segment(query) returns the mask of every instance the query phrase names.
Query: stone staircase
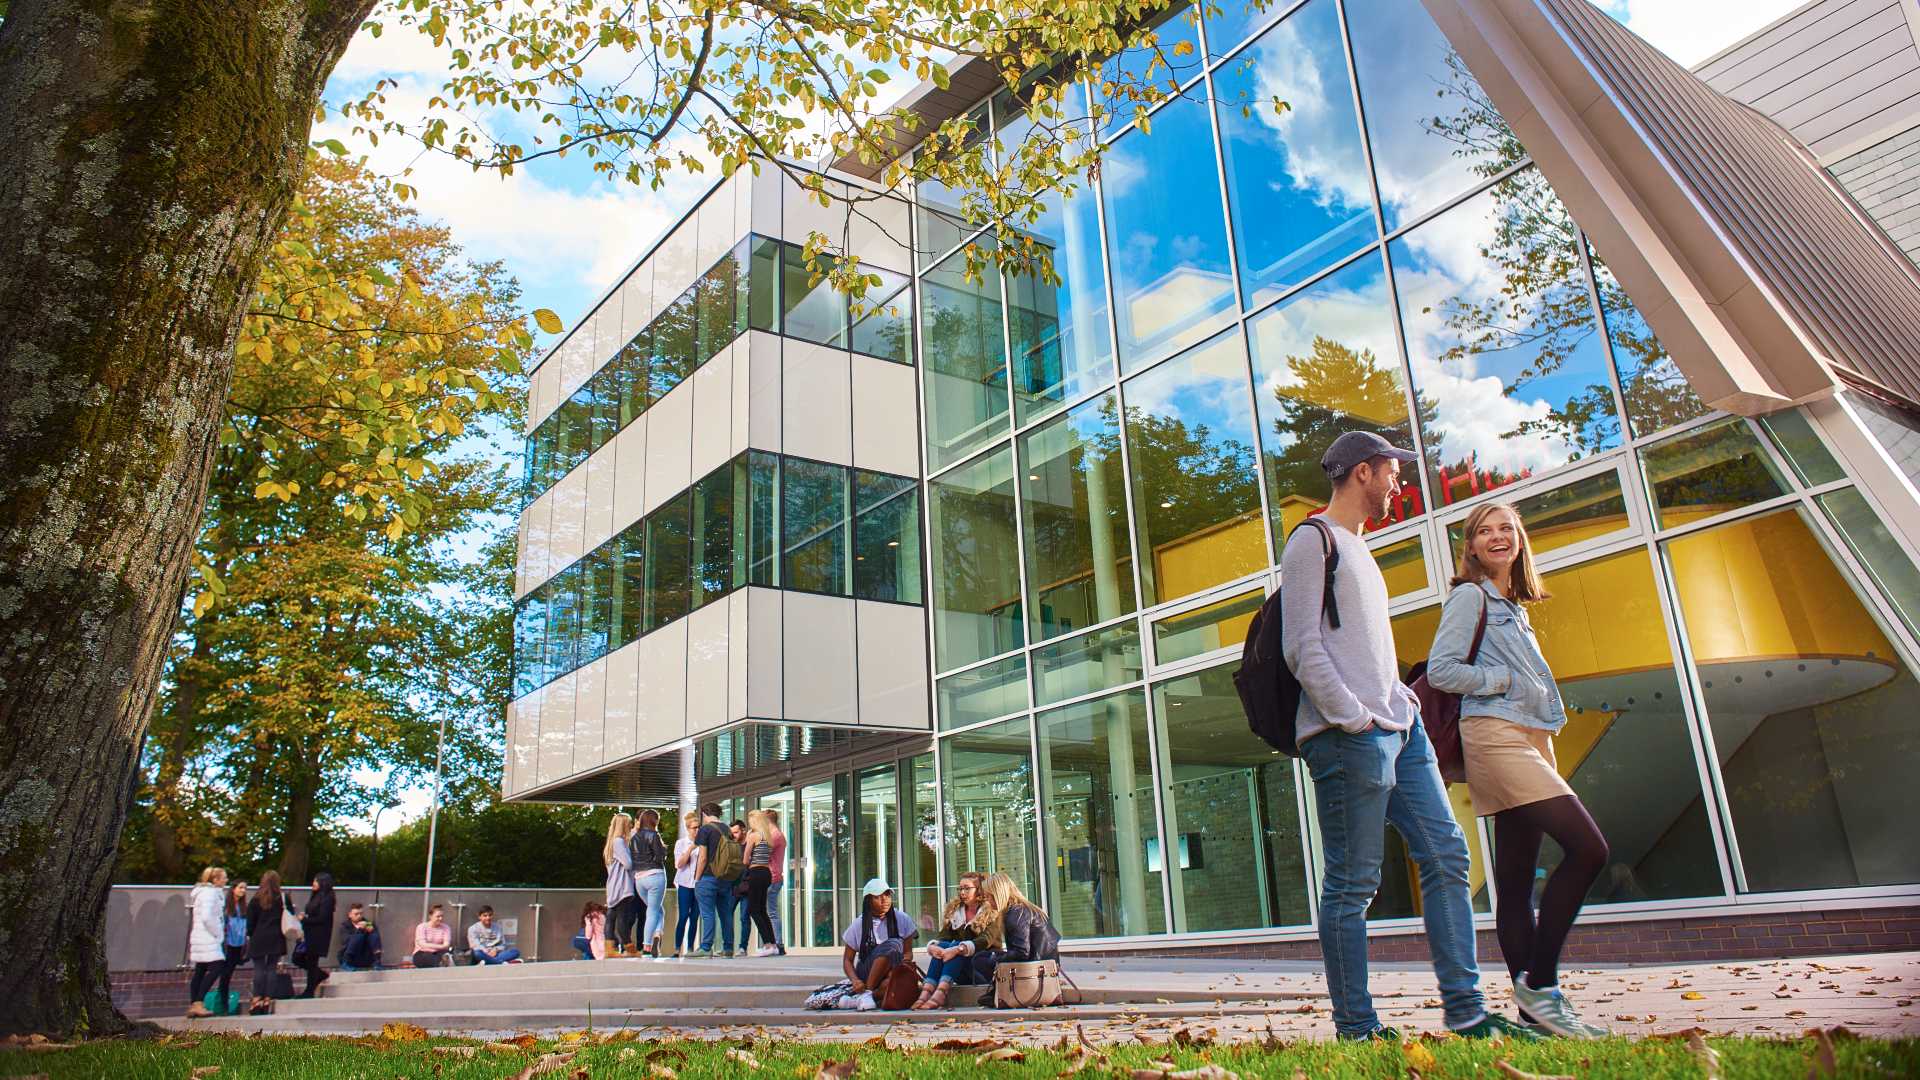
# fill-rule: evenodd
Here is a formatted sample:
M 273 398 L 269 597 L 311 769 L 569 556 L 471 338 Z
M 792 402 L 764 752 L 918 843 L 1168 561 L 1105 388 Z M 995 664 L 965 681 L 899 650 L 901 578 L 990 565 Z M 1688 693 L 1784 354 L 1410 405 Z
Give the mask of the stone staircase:
M 639 1029 L 653 1035 L 670 1028 L 689 1035 L 724 1026 L 798 1027 L 845 1023 L 937 1024 L 968 1015 L 995 1019 L 1108 1020 L 1145 1012 L 1164 1017 L 1267 1013 L 1297 1006 L 1308 994 L 1259 988 L 1233 989 L 1211 980 L 1170 979 L 1120 970 L 1099 960 L 1068 961 L 1067 968 L 1083 994 L 1080 1005 L 1027 1012 L 979 1009 L 956 992 L 952 1009 L 936 1012 L 853 1013 L 807 1011 L 800 1006 L 809 991 L 841 977 L 838 956 L 791 956 L 770 958 L 691 960 L 624 959 L 333 974 L 316 999 L 280 1001 L 273 1016 L 201 1019 L 165 1018 L 158 1022 L 177 1030 L 295 1034 L 377 1032 L 386 1022 L 407 1022 L 436 1033 L 485 1034 L 530 1031 Z

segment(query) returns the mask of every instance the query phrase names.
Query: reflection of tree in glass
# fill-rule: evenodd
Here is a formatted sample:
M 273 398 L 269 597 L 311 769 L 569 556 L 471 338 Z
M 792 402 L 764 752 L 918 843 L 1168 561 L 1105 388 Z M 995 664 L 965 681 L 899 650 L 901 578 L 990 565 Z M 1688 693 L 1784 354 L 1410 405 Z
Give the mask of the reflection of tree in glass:
M 1487 180 L 1526 159 L 1527 152 L 1457 52 L 1449 49 L 1444 61 L 1447 72 L 1447 80 L 1437 83 L 1436 97 L 1445 102 L 1451 99 L 1461 103 L 1458 111 L 1452 115 L 1422 118 L 1422 127 L 1430 134 L 1456 144 L 1453 155 L 1467 161 L 1474 172 Z
M 1590 243 L 1587 250 L 1593 264 L 1595 282 L 1613 351 L 1629 418 L 1636 433 L 1645 436 L 1705 414 L 1708 410 L 1639 313 L 1630 298 Z
M 1155 550 L 1258 510 L 1259 500 L 1251 446 L 1234 438 L 1219 439 L 1210 426 L 1202 422 L 1190 428 L 1179 417 L 1161 416 L 1129 406 L 1126 416 L 1136 498 L 1159 500 L 1153 505 L 1138 508 L 1143 521 L 1151 524 L 1142 530 Z M 1102 443 L 1115 437 L 1103 434 Z M 1110 452 L 1102 445 L 1103 456 Z
M 1412 447 L 1411 427 L 1406 420 L 1406 400 L 1397 366 L 1382 366 L 1371 349 L 1351 347 L 1316 334 L 1309 355 L 1287 355 L 1285 362 L 1291 381 L 1272 390 L 1280 413 L 1271 421 L 1275 438 L 1266 455 L 1277 496 L 1300 495 L 1324 504 L 1332 488 L 1319 460 L 1333 440 L 1348 430 L 1368 430 L 1380 435 L 1397 446 Z M 1438 411 L 1434 402 L 1423 394 L 1417 400 L 1429 454 L 1437 455 L 1441 438 L 1432 425 Z M 1384 425 L 1366 418 L 1401 417 L 1398 422 Z

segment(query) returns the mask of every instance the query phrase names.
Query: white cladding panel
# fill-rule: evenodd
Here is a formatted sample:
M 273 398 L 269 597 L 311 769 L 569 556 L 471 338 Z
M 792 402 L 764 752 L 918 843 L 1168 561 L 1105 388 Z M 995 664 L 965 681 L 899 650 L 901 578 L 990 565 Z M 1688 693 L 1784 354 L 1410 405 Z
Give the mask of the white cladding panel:
M 786 454 L 844 465 L 852 464 L 851 354 L 847 351 L 787 338 L 783 343 L 782 387 L 784 415 L 782 449 Z
M 646 469 L 645 457 L 650 420 L 648 413 L 641 413 L 611 441 L 615 458 L 612 531 L 617 534 L 643 516 Z
M 919 439 L 915 401 L 915 379 L 912 367 L 854 353 L 851 358 L 852 416 L 852 462 L 856 467 L 908 476 L 919 476 Z
M 683 381 L 647 411 L 648 431 L 645 459 L 646 469 L 643 512 L 648 513 L 691 485 L 690 473 L 695 379 Z
M 584 527 L 586 508 L 587 468 L 577 467 L 550 490 L 553 510 L 551 552 L 549 562 L 549 576 L 569 566 L 584 554 Z
M 725 181 L 704 200 L 696 213 L 697 225 L 696 272 L 703 273 L 721 259 L 745 231 L 735 227 L 734 177 Z
M 687 617 L 686 688 L 687 733 L 696 734 L 721 727 L 733 719 L 728 707 L 730 607 L 725 601 L 708 604 Z
M 638 751 L 643 753 L 681 739 L 686 733 L 687 643 L 687 619 L 681 619 L 639 640 L 639 671 L 636 702 Z
M 693 375 L 690 477 L 696 481 L 731 458 L 733 393 L 736 341 L 707 361 Z
M 537 783 L 544 785 L 571 775 L 572 745 L 574 733 L 576 673 L 568 673 L 549 683 L 543 697 L 538 756 Z
M 847 724 L 857 722 L 857 689 L 854 648 L 854 605 L 852 600 L 794 592 L 784 593 L 784 667 L 785 720 Z M 759 658 L 750 656 L 749 665 L 757 665 Z
M 591 552 L 612 535 L 614 527 L 613 513 L 616 479 L 616 452 L 612 449 L 604 446 L 591 456 L 586 465 L 586 495 L 583 534 L 583 551 Z
M 747 717 L 777 720 L 785 715 L 783 646 L 784 640 L 783 610 L 785 601 L 791 594 L 764 588 L 749 588 L 745 590 L 747 598 Z
M 576 774 L 597 768 L 604 761 L 605 716 L 608 659 L 603 657 L 580 669 L 577 674 L 573 742 L 572 773 Z
M 644 329 L 656 313 L 653 294 L 653 260 L 648 260 L 633 271 L 623 283 L 620 290 L 622 310 L 620 341 L 623 345 Z
M 549 490 L 531 502 L 523 513 L 526 537 L 520 552 L 520 565 L 524 571 L 522 595 L 543 583 L 550 577 L 554 569 L 551 554 L 553 540 L 551 527 L 552 519 L 553 491 Z
M 637 748 L 636 709 L 636 694 L 640 645 L 635 641 L 606 657 L 605 724 L 603 761 L 615 762 L 633 754 Z
M 783 340 L 776 335 L 751 330 L 747 337 L 744 387 L 736 378 L 736 394 L 744 396 L 744 404 L 736 404 L 736 410 L 744 408 L 748 418 L 745 435 L 747 445 L 753 448 L 782 453 L 784 447 L 782 432 Z

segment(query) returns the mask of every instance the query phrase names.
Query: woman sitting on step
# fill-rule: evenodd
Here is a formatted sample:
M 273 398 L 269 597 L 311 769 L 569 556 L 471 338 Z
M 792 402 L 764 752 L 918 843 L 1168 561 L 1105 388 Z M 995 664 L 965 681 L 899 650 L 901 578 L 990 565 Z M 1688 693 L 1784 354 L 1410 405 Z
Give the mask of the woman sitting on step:
M 985 943 L 987 927 L 993 920 L 993 909 L 984 892 L 985 873 L 969 871 L 960 876 L 955 897 L 946 907 L 938 922 L 939 935 L 927 948 L 929 960 L 924 976 L 921 994 L 912 1007 L 917 1010 L 941 1009 L 945 1006 L 950 988 L 955 982 L 971 976 L 971 956 Z
M 983 887 L 991 913 L 981 942 L 971 959 L 972 983 L 993 984 L 995 970 L 1000 963 L 1058 960 L 1059 931 L 1052 925 L 1046 912 L 1027 898 L 1004 871 L 987 876 Z

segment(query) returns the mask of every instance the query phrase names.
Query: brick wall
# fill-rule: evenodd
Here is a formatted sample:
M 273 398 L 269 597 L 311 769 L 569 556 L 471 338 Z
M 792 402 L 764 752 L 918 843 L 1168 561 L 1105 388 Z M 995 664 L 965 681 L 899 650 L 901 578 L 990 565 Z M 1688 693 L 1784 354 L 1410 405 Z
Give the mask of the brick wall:
M 1891 951 L 1920 951 L 1920 906 L 1677 918 L 1627 922 L 1576 924 L 1563 953 L 1566 963 L 1676 963 Z M 1125 954 L 1204 957 L 1221 956 L 1319 960 L 1318 940 L 1303 940 L 1170 949 L 1126 949 Z M 1368 956 L 1377 961 L 1419 962 L 1429 958 L 1425 935 L 1417 931 L 1373 937 Z M 1499 958 L 1499 946 L 1491 929 L 1479 933 L 1478 950 L 1482 958 Z

